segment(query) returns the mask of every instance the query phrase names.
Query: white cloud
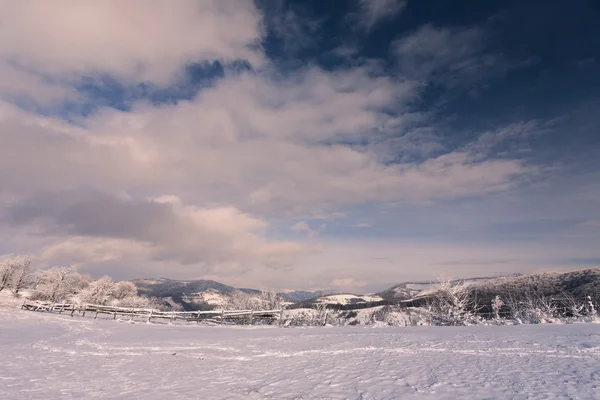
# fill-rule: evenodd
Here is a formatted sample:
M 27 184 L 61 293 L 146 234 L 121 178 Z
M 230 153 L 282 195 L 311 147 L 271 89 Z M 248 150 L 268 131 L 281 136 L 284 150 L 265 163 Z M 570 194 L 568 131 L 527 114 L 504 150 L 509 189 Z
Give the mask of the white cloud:
M 301 232 L 305 232 L 308 237 L 315 237 L 318 233 L 318 231 L 313 229 L 306 221 L 298 221 L 289 228 L 293 231 Z
M 380 21 L 392 18 L 403 10 L 407 6 L 407 1 L 403 0 L 359 0 L 359 5 L 361 9 L 361 14 L 359 19 L 364 27 L 369 30 Z
M 450 87 L 471 86 L 502 74 L 510 70 L 531 64 L 535 59 L 521 60 L 510 60 L 500 54 L 496 54 L 488 50 L 487 43 L 486 30 L 481 27 L 437 27 L 431 24 L 425 24 L 413 32 L 397 39 L 391 46 L 392 52 L 396 57 L 399 71 L 404 75 L 416 79 L 423 79 Z
M 358 290 L 362 289 L 365 285 L 365 281 L 358 281 L 352 278 L 335 278 L 330 282 L 329 287 L 335 290 L 340 290 L 344 291 L 353 290 Z
M 360 223 L 352 224 L 348 225 L 349 227 L 360 228 L 369 228 L 373 227 L 373 224 L 369 222 L 358 222 Z
M 27 226 L 41 233 L 47 239 L 41 252 L 41 260 L 59 260 L 68 259 L 84 262 L 97 263 L 132 258 L 138 261 L 161 261 L 202 266 L 203 271 L 209 271 L 217 265 L 229 264 L 231 269 L 243 270 L 257 264 L 266 265 L 275 268 L 283 266 L 316 249 L 299 243 L 266 240 L 263 235 L 268 223 L 231 207 L 200 207 L 184 205 L 176 196 L 165 196 L 152 200 L 132 200 L 109 196 L 95 192 L 86 193 L 76 192 L 56 193 L 48 192 L 32 197 L 24 198 L 10 205 L 5 212 L 4 220 L 10 226 L 20 227 Z
M 589 220 L 584 222 L 577 225 L 580 228 L 589 228 L 591 229 L 596 228 L 600 228 L 600 219 L 595 219 L 597 220 Z
M 409 85 L 380 77 L 370 77 L 367 70 L 359 69 L 330 73 L 313 69 L 289 80 L 271 81 L 259 75 L 246 75 L 228 78 L 202 93 L 194 101 L 159 107 L 141 106 L 130 112 L 107 110 L 86 121 L 86 127 L 75 127 L 51 118 L 41 118 L 4 105 L 0 111 L 0 184 L 5 190 L 24 193 L 44 189 L 69 189 L 91 184 L 104 191 L 141 191 L 157 196 L 170 192 L 194 204 L 228 204 L 265 215 L 316 215 L 325 211 L 335 212 L 346 206 L 375 202 L 425 201 L 479 195 L 509 188 L 521 178 L 531 175 L 535 170 L 517 159 L 482 159 L 468 147 L 445 153 L 417 162 L 403 162 L 392 164 L 375 149 L 346 143 L 385 139 L 387 122 L 403 116 L 390 117 L 385 108 L 412 99 L 415 90 Z M 408 149 L 413 152 L 415 144 L 408 142 Z M 402 152 L 401 142 L 396 148 Z
M 245 278 L 273 286 L 294 286 L 294 279 L 306 278 L 306 286 L 335 282 L 349 286 L 361 280 L 335 269 L 344 263 L 326 263 L 327 255 L 313 266 L 300 262 L 328 250 L 296 240 L 273 239 L 270 221 L 299 221 L 291 229 L 315 236 L 314 219 L 343 219 L 345 209 L 354 206 L 428 202 L 484 195 L 509 189 L 538 172 L 523 160 L 509 157 L 497 158 L 488 150 L 502 140 L 525 136 L 528 129 L 538 129 L 525 123 L 487 133 L 458 149 L 445 149 L 426 115 L 412 112 L 411 105 L 420 94 L 421 83 L 411 79 L 383 76 L 378 69 L 367 65 L 330 71 L 311 66 L 281 76 L 264 59 L 257 42 L 262 35 L 261 16 L 250 1 L 118 2 L 14 2 L 0 1 L 3 18 L 0 35 L 0 96 L 23 96 L 34 102 L 52 103 L 78 99 L 69 83 L 80 77 L 104 73 L 128 82 L 150 81 L 159 85 L 168 83 L 190 62 L 216 59 L 230 61 L 244 58 L 259 67 L 252 72 L 226 76 L 191 100 L 169 105 L 134 104 L 130 113 L 107 108 L 75 125 L 54 117 L 43 117 L 0 102 L 0 236 L 20 251 L 37 252 L 43 263 L 77 261 L 112 268 L 123 262 L 139 276 L 152 273 L 182 278 L 209 273 L 217 277 Z M 472 57 L 480 47 L 475 31 L 446 32 L 430 27 L 398 43 L 396 48 L 409 64 L 424 58 L 425 69 L 431 74 L 441 68 L 453 68 L 459 59 Z M 362 4 L 368 26 L 401 11 L 405 2 L 373 1 Z
M 21 2 L 2 0 L 0 4 L 2 19 L 0 26 L 0 58 L 10 61 L 28 70 L 41 72 L 68 79 L 74 74 L 107 73 L 126 80 L 168 83 L 186 63 L 208 60 L 247 60 L 256 65 L 261 65 L 264 61 L 258 42 L 261 36 L 261 15 L 251 2 L 240 0 L 184 0 L 175 2 L 135 0 L 129 1 L 110 0 L 97 2 L 93 1 L 58 0 L 51 2 L 40 0 Z

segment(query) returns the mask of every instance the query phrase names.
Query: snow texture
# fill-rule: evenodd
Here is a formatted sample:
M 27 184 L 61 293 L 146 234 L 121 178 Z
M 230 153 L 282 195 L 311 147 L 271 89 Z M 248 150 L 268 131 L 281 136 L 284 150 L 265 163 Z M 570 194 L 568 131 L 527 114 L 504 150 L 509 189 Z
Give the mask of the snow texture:
M 323 296 L 317 299 L 317 302 L 323 304 L 340 304 L 344 305 L 348 304 L 364 302 L 376 302 L 384 300 L 382 297 L 374 295 L 365 295 L 343 294 L 335 294 L 331 295 Z
M 116 322 L 6 309 L 0 311 L 0 399 L 130 399 L 134 398 L 153 399 L 428 399 L 600 399 L 600 324 L 393 328 L 342 327 L 298 328 L 174 325 Z

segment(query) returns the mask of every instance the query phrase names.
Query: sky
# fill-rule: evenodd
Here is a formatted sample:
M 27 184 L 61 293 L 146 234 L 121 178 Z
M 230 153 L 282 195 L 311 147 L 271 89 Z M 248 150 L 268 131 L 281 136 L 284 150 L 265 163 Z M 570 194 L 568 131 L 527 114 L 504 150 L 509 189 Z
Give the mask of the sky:
M 600 265 L 600 3 L 586 0 L 563 1 L 327 0 L 306 1 L 250 0 L 13 1 L 0 0 L 0 256 L 30 254 L 38 268 L 74 263 L 93 276 L 109 275 L 116 279 L 163 277 L 178 279 L 213 279 L 236 286 L 269 289 L 324 289 L 365 293 L 405 281 L 576 269 Z

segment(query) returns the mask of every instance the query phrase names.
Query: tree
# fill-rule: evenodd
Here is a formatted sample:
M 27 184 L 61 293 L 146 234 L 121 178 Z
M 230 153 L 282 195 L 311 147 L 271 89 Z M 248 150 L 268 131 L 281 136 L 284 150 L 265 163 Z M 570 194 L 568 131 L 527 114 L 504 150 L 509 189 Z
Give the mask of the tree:
M 496 295 L 492 302 L 491 306 L 493 314 L 495 319 L 498 320 L 500 319 L 500 313 L 501 309 L 505 304 L 504 302 L 499 295 Z
M 464 282 L 454 282 L 450 279 L 444 280 L 440 279 L 437 290 L 431 294 L 428 303 L 428 307 L 433 319 L 433 325 L 466 325 L 475 322 L 475 310 L 476 306 L 471 299 L 469 288 Z
M 280 296 L 273 292 L 263 291 L 253 294 L 244 292 L 240 290 L 234 290 L 229 297 L 227 304 L 225 305 L 225 309 L 230 310 L 274 310 L 281 309 L 283 300 Z
M 29 257 L 26 257 L 19 262 L 13 264 L 14 269 L 11 283 L 10 288 L 14 296 L 17 297 L 19 296 L 22 289 L 26 287 L 30 284 L 31 270 L 31 261 Z
M 105 305 L 112 299 L 116 288 L 115 282 L 108 276 L 104 276 L 97 280 L 90 283 L 85 289 L 81 291 L 80 295 L 80 299 L 82 302 L 94 304 Z
M 88 283 L 85 277 L 78 273 L 78 266 L 60 266 L 51 268 L 47 270 L 42 270 L 37 273 L 34 291 L 32 295 L 33 299 L 55 302 L 62 301 L 84 288 Z
M 3 289 L 8 288 L 12 279 L 14 271 L 10 260 L 6 260 L 0 264 L 0 291 L 5 290 Z
M 31 262 L 29 257 L 22 258 L 12 258 L 4 261 L 0 266 L 0 291 L 6 289 L 10 289 L 15 297 L 18 297 L 20 291 L 29 284 L 30 270 Z
M 234 290 L 229 297 L 225 306 L 225 309 L 230 310 L 254 310 L 256 307 L 256 302 L 252 295 L 249 294 L 240 290 Z
M 121 300 L 125 298 L 137 295 L 137 288 L 133 282 L 127 281 L 121 281 L 115 284 L 113 294 L 113 298 L 117 300 Z

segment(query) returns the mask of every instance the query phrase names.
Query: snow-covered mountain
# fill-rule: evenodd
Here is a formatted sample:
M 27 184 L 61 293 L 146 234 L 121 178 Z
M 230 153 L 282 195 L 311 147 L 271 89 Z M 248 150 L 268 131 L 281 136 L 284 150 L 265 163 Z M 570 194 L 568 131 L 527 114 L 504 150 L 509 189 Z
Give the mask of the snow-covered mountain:
M 590 295 L 600 298 L 600 267 L 564 273 L 545 273 L 539 274 L 466 278 L 459 280 L 472 286 L 478 297 L 486 302 L 495 296 L 534 290 L 545 296 L 555 296 L 564 292 L 578 298 Z M 438 283 L 434 281 L 411 281 L 398 284 L 380 292 L 369 295 L 342 293 L 332 293 L 324 290 L 312 291 L 301 291 L 287 290 L 278 293 L 291 308 L 311 308 L 318 304 L 324 304 L 345 309 L 402 302 L 422 297 L 436 290 Z M 236 289 L 248 293 L 259 293 L 257 289 L 237 288 L 211 280 L 192 280 L 188 281 L 167 279 L 143 279 L 133 281 L 137 286 L 139 294 L 161 298 L 168 302 L 180 303 L 185 310 L 213 309 L 224 305 Z
M 431 291 L 435 291 L 439 284 L 437 281 L 410 281 L 397 284 L 387 289 L 376 294 L 384 299 L 392 302 L 408 300 Z M 455 282 L 463 282 L 467 284 L 482 284 L 486 282 L 493 281 L 503 277 L 497 276 L 489 276 L 487 277 L 478 277 L 455 280 Z
M 177 280 L 161 278 L 162 279 L 148 279 L 134 280 L 133 282 L 138 289 L 138 293 L 142 295 L 161 298 L 182 305 L 185 310 L 197 310 L 217 308 L 226 304 L 234 291 L 239 290 L 248 293 L 258 293 L 260 290 L 244 288 L 237 288 L 212 280 Z M 326 291 L 302 291 L 288 290 L 277 293 L 287 302 L 292 303 L 299 302 L 322 295 Z

